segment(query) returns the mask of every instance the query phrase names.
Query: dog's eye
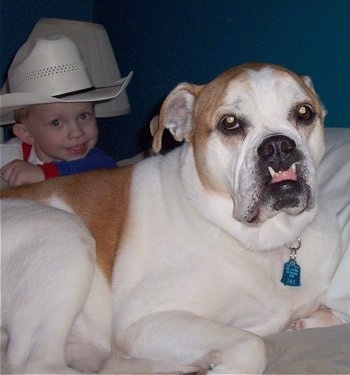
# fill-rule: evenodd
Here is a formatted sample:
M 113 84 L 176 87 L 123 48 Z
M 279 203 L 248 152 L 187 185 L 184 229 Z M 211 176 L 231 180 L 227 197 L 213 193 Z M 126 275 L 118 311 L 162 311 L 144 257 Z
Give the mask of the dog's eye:
M 233 131 L 241 128 L 238 118 L 233 115 L 229 115 L 224 117 L 223 117 L 221 121 L 220 122 L 220 126 L 221 124 L 222 128 L 228 131 Z
M 302 104 L 297 107 L 296 112 L 297 119 L 303 121 L 307 122 L 311 120 L 314 116 L 314 110 L 312 106 L 308 104 Z

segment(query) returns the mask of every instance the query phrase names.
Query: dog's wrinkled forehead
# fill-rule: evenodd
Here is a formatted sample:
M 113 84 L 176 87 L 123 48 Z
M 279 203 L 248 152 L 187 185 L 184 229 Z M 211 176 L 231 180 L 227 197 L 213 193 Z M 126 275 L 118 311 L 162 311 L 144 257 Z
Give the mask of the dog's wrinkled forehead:
M 230 81 L 225 91 L 226 93 L 223 103 L 239 113 L 249 113 L 254 114 L 258 109 L 260 115 L 266 114 L 270 118 L 272 112 L 285 111 L 293 104 L 316 99 L 309 87 L 299 78 L 285 71 L 270 67 L 265 67 L 260 70 L 247 69 Z M 313 103 L 316 107 L 317 102 Z
M 291 115 L 300 104 L 309 104 L 320 118 L 324 115 L 323 110 L 309 78 L 300 76 L 280 66 L 261 64 L 246 64 L 232 69 L 225 72 L 208 84 L 204 86 L 197 98 L 193 109 L 193 113 L 197 123 L 206 123 L 212 130 L 224 116 L 233 115 L 250 130 L 259 126 L 259 132 L 271 132 L 283 130 L 283 124 L 290 126 Z
M 230 144 L 240 142 L 244 138 L 253 139 L 257 142 L 270 134 L 283 133 L 293 138 L 298 137 L 298 131 L 312 133 L 314 126 L 321 124 L 324 112 L 309 78 L 300 76 L 280 66 L 263 64 L 247 64 L 228 70 L 203 87 L 196 99 L 193 110 L 194 122 L 197 126 L 195 141 L 197 147 L 199 138 L 202 144 L 208 141 L 207 133 L 213 131 L 214 137 L 219 136 L 223 142 Z M 301 128 L 297 120 L 299 110 L 309 111 L 315 121 L 309 122 L 310 126 Z

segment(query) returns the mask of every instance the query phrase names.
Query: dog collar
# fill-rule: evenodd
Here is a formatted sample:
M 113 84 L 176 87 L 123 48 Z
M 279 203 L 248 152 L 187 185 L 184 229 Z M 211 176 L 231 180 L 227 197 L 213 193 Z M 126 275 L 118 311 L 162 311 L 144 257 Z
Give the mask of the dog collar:
M 300 276 L 301 270 L 299 265 L 298 265 L 296 260 L 297 256 L 297 252 L 301 246 L 301 239 L 297 237 L 297 240 L 293 243 L 289 243 L 287 246 L 290 251 L 290 256 L 289 260 L 284 265 L 283 270 L 283 274 L 281 280 L 282 283 L 287 286 L 292 286 L 296 287 L 301 285 L 300 280 Z

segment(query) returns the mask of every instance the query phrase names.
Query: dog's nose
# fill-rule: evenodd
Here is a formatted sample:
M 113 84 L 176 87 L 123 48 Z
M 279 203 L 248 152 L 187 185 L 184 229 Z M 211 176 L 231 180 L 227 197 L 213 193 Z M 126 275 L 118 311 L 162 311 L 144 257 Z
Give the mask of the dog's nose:
M 265 139 L 258 148 L 257 152 L 261 159 L 267 161 L 282 161 L 292 154 L 296 147 L 296 143 L 290 138 L 286 136 L 282 135 L 274 135 Z

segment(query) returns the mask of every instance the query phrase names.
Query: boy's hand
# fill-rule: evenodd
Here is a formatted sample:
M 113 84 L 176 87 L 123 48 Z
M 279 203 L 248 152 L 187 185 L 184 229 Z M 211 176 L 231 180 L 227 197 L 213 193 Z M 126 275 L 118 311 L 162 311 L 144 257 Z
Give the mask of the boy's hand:
M 25 184 L 33 183 L 38 182 L 45 180 L 44 172 L 39 166 L 26 162 L 22 160 L 14 160 L 1 168 L 1 178 L 10 186 L 17 186 Z

